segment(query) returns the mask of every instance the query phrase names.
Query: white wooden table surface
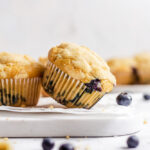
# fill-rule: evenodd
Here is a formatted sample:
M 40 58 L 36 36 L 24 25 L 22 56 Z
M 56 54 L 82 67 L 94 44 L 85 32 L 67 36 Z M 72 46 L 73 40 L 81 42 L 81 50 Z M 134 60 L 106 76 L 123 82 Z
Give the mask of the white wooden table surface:
M 126 141 L 128 137 L 129 136 L 122 136 L 120 137 L 116 137 L 98 138 L 72 138 L 68 139 L 64 138 L 53 138 L 53 139 L 55 142 L 55 146 L 54 150 L 58 150 L 58 147 L 63 143 L 72 143 L 77 149 L 78 150 L 122 150 L 127 149 L 126 145 Z M 150 101 L 145 101 L 141 99 L 138 103 L 136 109 L 139 109 L 139 111 L 143 112 L 145 120 L 147 121 L 147 124 L 145 124 L 142 131 L 136 134 L 139 138 L 140 142 L 140 144 L 138 148 L 135 149 L 140 150 L 149 150 L 150 148 L 150 106 Z M 42 150 L 41 144 L 42 140 L 42 138 L 9 138 L 9 140 L 12 144 L 14 148 L 14 150 Z

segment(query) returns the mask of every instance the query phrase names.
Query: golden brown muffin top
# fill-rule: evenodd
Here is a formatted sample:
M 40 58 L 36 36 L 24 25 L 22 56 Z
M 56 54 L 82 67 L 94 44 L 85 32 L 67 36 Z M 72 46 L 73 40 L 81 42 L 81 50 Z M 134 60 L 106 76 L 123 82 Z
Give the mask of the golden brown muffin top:
M 35 60 L 30 57 L 26 55 L 21 55 L 4 52 L 1 52 L 0 55 L 0 77 L 1 79 L 8 78 L 25 78 L 40 77 L 42 76 L 44 71 L 44 67 L 40 64 L 35 61 Z
M 109 59 L 107 62 L 110 68 L 112 73 L 117 72 L 123 72 L 121 71 L 126 72 L 132 72 L 132 68 L 136 67 L 136 61 L 134 59 L 130 58 L 111 58 L 113 59 Z
M 53 63 L 59 68 L 70 75 L 72 77 L 81 81 L 85 83 L 89 82 L 94 79 L 97 78 L 101 80 L 105 80 L 111 83 L 111 84 L 115 84 L 116 82 L 115 78 L 110 71 L 110 70 L 108 66 L 105 61 L 94 52 L 89 49 L 89 48 L 82 46 L 77 45 L 72 43 L 63 43 L 59 45 L 50 49 L 48 56 L 48 59 Z
M 143 52 L 136 54 L 134 57 L 135 61 L 137 61 L 137 63 L 150 63 L 150 53 L 148 52 Z

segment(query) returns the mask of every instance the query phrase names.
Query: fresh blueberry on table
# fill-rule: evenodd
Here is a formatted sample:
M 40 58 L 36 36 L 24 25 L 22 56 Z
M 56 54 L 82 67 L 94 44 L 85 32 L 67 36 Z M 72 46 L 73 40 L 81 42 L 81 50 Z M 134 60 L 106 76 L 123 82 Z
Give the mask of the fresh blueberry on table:
M 132 101 L 132 98 L 128 93 L 124 92 L 126 93 L 122 93 L 117 96 L 116 100 L 118 105 L 121 105 L 126 106 L 130 105 Z
M 43 150 L 52 150 L 55 144 L 53 140 L 49 138 L 44 138 L 42 144 Z
M 61 145 L 59 149 L 60 150 L 74 150 L 74 148 L 72 144 L 67 143 L 62 145 Z
M 143 97 L 145 100 L 150 100 L 150 94 L 144 94 Z
M 139 144 L 139 140 L 137 136 L 130 136 L 127 140 L 128 149 L 129 148 L 136 148 Z

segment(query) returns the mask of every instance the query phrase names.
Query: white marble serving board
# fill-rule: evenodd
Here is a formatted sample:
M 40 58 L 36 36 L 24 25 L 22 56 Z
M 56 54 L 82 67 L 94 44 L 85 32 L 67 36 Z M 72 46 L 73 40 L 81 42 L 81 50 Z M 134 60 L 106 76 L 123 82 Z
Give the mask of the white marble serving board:
M 114 136 L 125 135 L 137 132 L 141 130 L 143 122 L 141 115 L 134 109 L 134 105 L 136 105 L 136 100 L 133 101 L 132 105 L 128 107 L 122 106 L 117 105 L 115 99 L 117 95 L 115 94 L 108 94 L 102 98 L 100 102 L 91 109 L 90 110 L 80 109 L 68 109 L 52 100 L 51 98 L 41 98 L 37 107 L 20 108 L 12 107 L 0 106 L 0 128 L 6 130 L 0 130 L 0 137 L 59 137 L 63 137 L 68 135 L 73 137 L 94 136 Z M 140 95 L 134 94 L 132 99 L 136 99 L 140 98 Z M 54 106 L 54 108 L 51 107 Z
M 124 91 L 128 92 L 139 93 L 143 93 L 141 92 L 146 93 L 150 93 L 150 84 L 136 84 L 134 85 L 118 85 L 113 89 L 112 93 L 124 92 Z

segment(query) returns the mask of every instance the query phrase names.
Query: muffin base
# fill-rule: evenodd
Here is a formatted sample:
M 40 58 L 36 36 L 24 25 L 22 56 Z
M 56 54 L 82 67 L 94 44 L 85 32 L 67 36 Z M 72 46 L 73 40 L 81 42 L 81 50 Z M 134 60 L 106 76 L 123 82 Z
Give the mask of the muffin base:
M 33 77 L 35 78 L 17 79 L 0 79 L 0 105 L 13 106 L 17 107 L 22 106 L 22 107 L 29 106 L 35 106 L 37 103 L 40 95 L 41 83 L 41 78 L 37 77 Z
M 71 77 L 66 73 L 61 70 L 55 65 L 49 61 L 48 60 L 47 68 L 44 74 L 42 84 L 45 91 L 58 102 L 70 108 L 84 108 L 88 109 L 95 105 L 105 93 L 104 91 L 99 92 L 95 90 L 94 89 L 91 93 L 87 90 L 87 86 L 79 80 L 75 79 L 74 79 Z

